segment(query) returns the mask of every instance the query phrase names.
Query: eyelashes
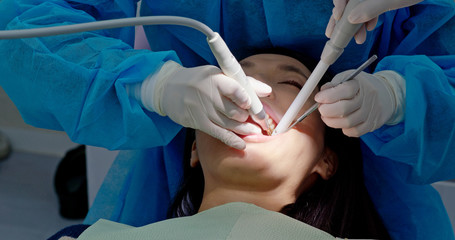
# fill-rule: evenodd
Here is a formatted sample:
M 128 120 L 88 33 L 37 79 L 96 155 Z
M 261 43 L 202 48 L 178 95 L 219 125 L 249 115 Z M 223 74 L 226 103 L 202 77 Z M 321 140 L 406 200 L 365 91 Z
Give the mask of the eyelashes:
M 278 84 L 287 84 L 295 87 L 299 89 L 300 90 L 302 89 L 303 85 L 296 81 L 292 80 L 288 80 L 284 81 L 278 82 Z

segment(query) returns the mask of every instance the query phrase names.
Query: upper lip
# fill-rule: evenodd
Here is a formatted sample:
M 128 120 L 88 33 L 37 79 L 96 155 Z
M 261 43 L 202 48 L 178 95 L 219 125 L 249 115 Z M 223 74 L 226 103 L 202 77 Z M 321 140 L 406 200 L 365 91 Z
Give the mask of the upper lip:
M 268 104 L 263 102 L 262 105 L 263 103 L 264 110 L 273 121 L 275 124 L 276 125 L 277 125 L 279 121 L 278 122 L 278 117 L 276 113 Z
M 275 128 L 278 123 L 277 119 L 278 119 L 276 112 L 268 105 L 265 103 L 263 103 L 264 110 L 269 117 L 273 122 L 275 126 Z M 262 134 L 264 135 L 268 135 L 267 129 L 262 129 L 262 127 L 260 127 L 258 123 L 254 121 L 252 117 L 251 116 L 245 121 L 259 126 L 262 130 Z M 264 120 L 267 121 L 267 120 L 268 119 Z M 271 130 L 273 130 L 272 128 Z

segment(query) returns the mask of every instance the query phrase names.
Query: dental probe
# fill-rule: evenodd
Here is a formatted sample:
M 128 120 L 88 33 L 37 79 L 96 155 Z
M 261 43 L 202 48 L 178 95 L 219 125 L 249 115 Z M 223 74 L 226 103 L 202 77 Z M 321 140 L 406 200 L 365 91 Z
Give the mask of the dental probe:
M 286 131 L 292 122 L 296 117 L 298 113 L 313 91 L 322 77 L 329 67 L 331 65 L 337 60 L 353 37 L 355 33 L 359 30 L 363 23 L 355 24 L 350 23 L 347 18 L 353 8 L 364 0 L 350 0 L 347 4 L 340 20 L 336 24 L 330 39 L 326 44 L 321 55 L 320 60 L 303 87 L 290 106 L 282 118 L 273 132 L 272 135 L 278 134 Z
M 354 71 L 345 78 L 340 82 L 334 86 L 334 87 L 339 85 L 347 81 L 352 79 L 356 76 L 366 68 L 378 58 L 376 57 L 378 56 L 374 55 L 371 57 Z M 289 130 L 308 116 L 318 108 L 320 104 L 318 103 L 316 103 L 313 105 L 303 114 L 285 131 L 287 131 Z
M 251 85 L 247 79 L 245 74 L 239 63 L 232 54 L 224 41 L 219 34 L 213 31 L 206 25 L 193 19 L 175 16 L 148 16 L 146 17 L 125 18 L 119 19 L 107 20 L 61 26 L 28 29 L 12 30 L 6 30 L 0 31 L 0 39 L 13 39 L 24 38 L 41 37 L 82 32 L 140 25 L 178 25 L 190 27 L 204 33 L 207 37 L 207 41 L 223 73 L 239 82 L 245 89 L 251 100 L 251 106 L 249 110 L 251 116 L 265 131 L 270 129 L 263 106 Z

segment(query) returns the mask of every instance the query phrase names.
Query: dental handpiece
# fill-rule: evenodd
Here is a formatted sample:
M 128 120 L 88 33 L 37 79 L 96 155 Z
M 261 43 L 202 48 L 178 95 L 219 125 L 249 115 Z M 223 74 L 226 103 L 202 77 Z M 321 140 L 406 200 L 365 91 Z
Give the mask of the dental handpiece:
M 247 79 L 245 74 L 238 62 L 232 54 L 224 41 L 219 34 L 213 31 L 206 25 L 198 21 L 189 18 L 174 16 L 145 16 L 147 17 L 124 18 L 120 19 L 106 20 L 93 22 L 41 28 L 13 30 L 6 30 L 0 31 L 0 39 L 14 39 L 23 38 L 42 37 L 81 32 L 124 27 L 142 25 L 178 25 L 190 27 L 204 33 L 207 37 L 207 41 L 216 58 L 219 65 L 224 74 L 238 81 L 245 89 L 251 100 L 250 114 L 255 121 L 260 124 L 263 129 L 269 129 L 266 115 L 261 102 Z
M 354 78 L 356 76 L 366 68 L 377 59 L 377 55 L 374 55 L 371 57 L 365 62 L 350 74 L 336 85 L 334 87 L 339 85 L 349 80 Z M 319 107 L 319 103 L 316 103 L 313 105 L 303 114 L 290 126 L 288 128 L 286 131 L 290 130 L 292 128 L 297 124 L 307 117 Z
M 298 94 L 282 118 L 273 132 L 273 135 L 285 132 L 296 117 L 298 113 L 308 99 L 320 80 L 327 70 L 341 55 L 345 48 L 360 28 L 363 23 L 355 24 L 351 24 L 347 18 L 354 7 L 364 0 L 350 0 L 347 4 L 340 20 L 336 24 L 330 39 L 326 44 L 322 52 L 320 60 L 303 87 Z
M 224 41 L 217 32 L 215 33 L 215 37 L 206 39 L 221 69 L 225 75 L 234 79 L 238 81 L 245 89 L 250 97 L 251 101 L 251 106 L 249 110 L 252 116 L 253 120 L 257 122 L 263 129 L 268 131 L 270 128 L 269 124 L 267 120 L 267 116 L 264 110 L 263 106 L 253 88 L 249 82 L 241 66 L 231 52 Z

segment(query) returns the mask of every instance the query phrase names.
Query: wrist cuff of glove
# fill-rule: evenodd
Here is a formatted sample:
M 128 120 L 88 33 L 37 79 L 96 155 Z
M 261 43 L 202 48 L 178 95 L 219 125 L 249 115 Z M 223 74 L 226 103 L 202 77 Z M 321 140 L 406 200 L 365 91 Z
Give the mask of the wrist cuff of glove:
M 143 107 L 141 100 L 141 96 L 140 91 L 141 93 L 141 88 L 142 82 L 137 82 L 139 83 L 127 84 L 125 86 L 128 96 L 134 99 Z
M 152 112 L 155 112 L 162 116 L 167 116 L 160 107 L 160 102 L 162 95 L 164 84 L 167 78 L 173 73 L 176 68 L 181 67 L 179 64 L 173 61 L 168 61 L 162 65 L 159 71 L 151 74 L 142 82 L 126 85 L 126 89 L 129 96 L 135 99 L 139 102 L 142 107 Z
M 167 115 L 164 111 L 161 106 L 163 90 L 165 85 L 167 81 L 175 72 L 183 67 L 179 64 L 171 60 L 165 62 L 161 68 L 157 73 L 151 75 L 144 81 L 145 85 L 143 84 L 141 91 L 142 101 L 146 107 L 154 110 L 154 111 L 162 116 L 166 116 Z
M 126 90 L 129 97 L 131 97 L 137 101 L 141 106 L 141 107 L 146 109 L 149 111 L 153 112 L 157 112 L 153 107 L 153 99 L 149 97 L 153 91 L 155 83 L 154 78 L 153 76 L 157 74 L 155 73 L 151 73 L 145 80 L 141 82 L 126 85 Z
M 406 83 L 405 80 L 401 75 L 394 71 L 387 70 L 385 71 L 381 71 L 374 74 L 374 75 L 383 79 L 388 88 L 392 94 L 392 98 L 394 110 L 389 120 L 384 124 L 390 125 L 394 125 L 399 123 L 403 120 L 405 112 Z

